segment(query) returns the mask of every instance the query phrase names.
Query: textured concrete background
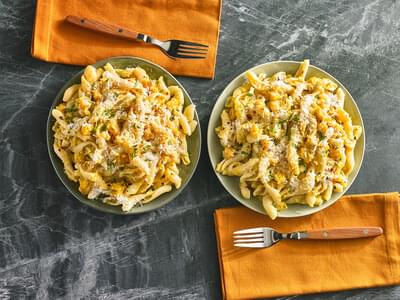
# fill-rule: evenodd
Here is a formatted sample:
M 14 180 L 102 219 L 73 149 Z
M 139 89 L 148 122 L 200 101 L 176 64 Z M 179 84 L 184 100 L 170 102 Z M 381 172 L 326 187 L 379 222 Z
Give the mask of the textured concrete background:
M 80 68 L 42 62 L 31 58 L 29 53 L 35 1 L 19 0 L 0 0 L 0 293 L 0 298 L 73 299 L 83 298 L 104 299 L 220 299 L 219 276 L 212 213 L 215 208 L 237 204 L 223 189 L 214 175 L 208 160 L 205 144 L 198 170 L 189 185 L 175 201 L 152 213 L 126 217 L 107 215 L 83 206 L 68 193 L 56 176 L 48 158 L 45 141 L 45 124 L 51 102 L 60 87 Z M 366 156 L 360 173 L 349 193 L 394 191 L 399 189 L 400 110 L 400 1 L 248 1 L 224 0 L 216 77 L 214 81 L 186 78 L 180 78 L 197 105 L 204 137 L 210 112 L 217 97 L 227 83 L 239 73 L 257 64 L 280 59 L 299 60 L 310 58 L 312 63 L 328 71 L 345 84 L 356 100 L 363 116 L 366 127 Z M 400 299 L 400 286 L 296 297 L 302 299 Z

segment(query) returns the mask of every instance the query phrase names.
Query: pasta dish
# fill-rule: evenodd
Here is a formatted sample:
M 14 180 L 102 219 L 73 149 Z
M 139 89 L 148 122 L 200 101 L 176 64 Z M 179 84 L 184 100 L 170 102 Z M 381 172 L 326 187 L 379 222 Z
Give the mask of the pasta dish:
M 270 77 L 263 73 L 257 74 L 251 71 L 246 72 L 247 81 L 237 88 L 227 100 L 221 115 L 221 124 L 216 131 L 223 149 L 223 159 L 217 164 L 216 169 L 220 174 L 239 177 L 239 185 L 242 196 L 248 200 L 251 196 L 259 197 L 267 214 L 273 219 L 277 218 L 278 211 L 286 209 L 289 204 L 305 204 L 311 207 L 317 206 L 330 199 L 333 192 L 342 192 L 347 185 L 348 177 L 354 167 L 354 150 L 356 142 L 362 132 L 362 127 L 353 124 L 349 115 L 343 108 L 345 96 L 344 91 L 328 78 L 311 77 L 306 79 L 309 61 L 305 60 L 300 65 L 295 75 L 279 72 Z
M 178 166 L 181 162 L 187 166 L 190 162 L 187 147 L 186 136 L 190 136 L 198 125 L 194 118 L 194 105 L 184 106 L 184 93 L 178 86 L 167 86 L 163 78 L 153 79 L 140 67 L 121 69 L 116 69 L 109 63 L 100 69 L 87 65 L 81 78 L 81 83 L 73 85 L 66 90 L 63 96 L 63 102 L 52 109 L 52 116 L 57 120 L 53 126 L 54 136 L 54 151 L 64 164 L 64 170 L 69 179 L 79 184 L 79 191 L 90 199 L 100 199 L 111 205 L 121 205 L 122 211 L 129 211 L 136 205 L 148 203 L 159 196 L 172 190 L 173 186 L 178 190 L 181 185 Z

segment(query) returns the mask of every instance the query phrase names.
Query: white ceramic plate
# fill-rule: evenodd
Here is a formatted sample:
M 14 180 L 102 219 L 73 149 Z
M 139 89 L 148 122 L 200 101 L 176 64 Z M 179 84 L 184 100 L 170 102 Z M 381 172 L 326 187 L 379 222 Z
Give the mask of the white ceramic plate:
M 354 153 L 355 157 L 355 165 L 353 170 L 348 179 L 348 185 L 342 193 L 333 193 L 330 200 L 317 207 L 309 207 L 305 205 L 288 205 L 288 208 L 278 213 L 278 217 L 296 217 L 308 215 L 322 210 L 335 202 L 344 194 L 354 181 L 360 169 L 363 159 L 365 147 L 365 131 L 361 115 L 357 106 L 353 98 L 344 86 L 335 78 L 326 72 L 314 66 L 310 65 L 306 78 L 314 76 L 325 78 L 329 78 L 341 87 L 345 94 L 345 100 L 344 107 L 352 119 L 354 124 L 362 126 L 362 134 L 357 142 Z M 245 79 L 245 72 L 244 72 L 231 81 L 218 98 L 215 104 L 210 117 L 207 136 L 209 156 L 214 170 L 216 166 L 222 159 L 222 148 L 214 129 L 221 124 L 220 115 L 224 107 L 226 100 L 233 92 L 238 87 L 244 83 Z M 265 214 L 261 201 L 253 197 L 246 199 L 242 197 L 239 187 L 239 178 L 222 175 L 216 172 L 217 177 L 228 192 L 238 201 L 249 208 L 260 213 Z M 289 61 L 276 61 L 256 66 L 250 69 L 257 73 L 263 72 L 270 76 L 278 72 L 283 71 L 287 73 L 295 74 L 301 62 Z

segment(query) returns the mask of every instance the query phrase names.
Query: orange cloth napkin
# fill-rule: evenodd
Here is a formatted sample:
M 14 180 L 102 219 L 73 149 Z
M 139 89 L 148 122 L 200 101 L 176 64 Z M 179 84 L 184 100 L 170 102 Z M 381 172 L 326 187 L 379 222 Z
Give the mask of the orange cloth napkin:
M 296 218 L 282 218 L 272 221 L 265 216 L 254 212 L 244 207 L 227 208 L 217 209 L 214 215 L 221 273 L 221 279 L 224 299 L 249 299 L 343 290 L 347 289 L 400 284 L 400 256 L 399 193 L 386 193 L 384 194 L 352 195 L 344 197 L 333 205 L 320 212 L 309 216 Z M 271 227 L 283 232 L 298 231 L 310 229 L 351 226 L 381 226 L 385 234 L 374 238 L 328 241 L 282 241 L 270 248 L 259 249 L 233 248 L 232 234 L 235 230 L 260 226 Z
M 128 55 L 141 57 L 159 64 L 174 74 L 198 77 L 213 78 L 216 59 L 221 7 L 221 0 L 137 0 L 133 1 L 125 0 L 92 0 L 88 1 L 72 0 L 65 1 L 55 0 L 37 0 L 35 23 L 33 33 L 31 52 L 34 57 L 47 61 L 81 65 L 86 65 L 111 56 Z M 74 15 L 87 18 L 95 19 L 101 22 L 113 24 L 163 40 L 172 39 L 181 39 L 210 45 L 207 59 L 178 59 L 174 60 L 166 56 L 156 47 L 139 42 L 121 39 L 84 29 L 64 21 L 67 15 Z

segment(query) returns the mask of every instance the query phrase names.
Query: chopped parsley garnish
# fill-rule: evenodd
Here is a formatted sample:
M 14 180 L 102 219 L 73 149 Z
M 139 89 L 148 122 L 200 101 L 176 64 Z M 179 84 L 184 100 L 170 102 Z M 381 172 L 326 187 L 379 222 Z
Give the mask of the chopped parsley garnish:
M 273 174 L 271 170 L 269 170 L 269 174 L 268 174 L 270 178 L 271 179 L 276 181 L 275 175 Z
M 108 110 L 104 110 L 103 115 L 104 113 L 104 116 L 112 118 L 113 117 L 114 117 L 116 112 L 114 111 L 116 110 L 110 109 L 106 109 Z
M 65 110 L 66 113 L 72 113 L 78 111 L 78 110 L 79 109 L 74 106 L 70 106 L 72 107 L 67 107 Z
M 288 126 L 286 129 L 286 137 L 287 135 L 289 142 L 291 139 L 291 128 Z
M 291 121 L 298 122 L 300 118 L 298 114 L 292 113 L 292 114 L 289 119 L 289 121 Z
M 299 120 L 299 115 L 294 115 L 292 119 L 293 121 L 298 122 Z
M 137 155 L 137 149 L 138 148 L 134 147 L 131 154 L 132 159 L 136 157 Z
M 280 123 L 276 123 L 271 129 L 271 133 L 274 134 L 276 134 L 278 130 L 282 129 L 281 128 L 281 124 Z
M 91 131 L 91 133 L 95 134 L 96 133 L 99 126 L 96 122 L 95 127 L 94 125 Z
M 111 171 L 115 168 L 115 163 L 112 161 L 107 161 L 107 169 Z
M 319 140 L 321 141 L 325 139 L 326 137 L 324 134 L 319 131 L 318 132 Z
M 100 129 L 101 132 L 105 131 L 107 128 L 106 124 L 102 124 L 99 129 Z
M 252 96 L 255 94 L 248 92 L 246 95 L 251 97 Z

